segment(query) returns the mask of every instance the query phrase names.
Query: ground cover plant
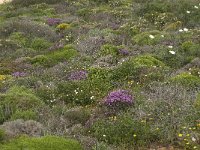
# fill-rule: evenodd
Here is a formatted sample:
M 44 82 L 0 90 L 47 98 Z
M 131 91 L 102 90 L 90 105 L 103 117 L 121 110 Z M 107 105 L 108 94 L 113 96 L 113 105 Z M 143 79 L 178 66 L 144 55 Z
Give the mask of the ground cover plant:
M 25 149 L 38 150 L 83 150 L 139 150 L 154 149 L 163 150 L 168 149 L 187 150 L 200 149 L 200 12 L 200 0 L 150 0 L 30 0 L 12 0 L 5 3 L 0 4 L 0 149 L 5 150 Z

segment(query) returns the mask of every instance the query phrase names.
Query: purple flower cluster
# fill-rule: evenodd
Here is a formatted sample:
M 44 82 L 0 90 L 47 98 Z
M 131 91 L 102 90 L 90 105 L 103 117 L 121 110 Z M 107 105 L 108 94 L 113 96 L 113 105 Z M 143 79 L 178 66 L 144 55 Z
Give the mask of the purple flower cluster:
M 48 19 L 47 20 L 47 24 L 50 26 L 59 25 L 57 24 L 61 23 L 61 19 L 57 18 L 50 18 Z
M 118 53 L 119 51 L 119 55 L 120 54 L 124 56 L 125 56 L 129 55 L 129 51 L 125 49 L 119 49 Z
M 23 77 L 27 75 L 25 72 L 15 72 L 11 74 L 13 75 L 11 76 L 16 77 Z
M 108 106 L 115 106 L 119 104 L 122 104 L 129 105 L 133 104 L 133 96 L 126 90 L 120 90 L 122 89 L 114 91 L 113 91 L 109 93 L 107 97 L 105 99 L 104 103 Z
M 77 71 L 71 72 L 68 78 L 70 80 L 83 80 L 87 78 L 88 74 L 88 72 L 84 70 L 79 70 L 81 71 Z

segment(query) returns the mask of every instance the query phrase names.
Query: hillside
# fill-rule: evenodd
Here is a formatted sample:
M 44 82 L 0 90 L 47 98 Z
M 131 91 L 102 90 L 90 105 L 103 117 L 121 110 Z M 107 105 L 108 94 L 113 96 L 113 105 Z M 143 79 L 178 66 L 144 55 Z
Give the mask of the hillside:
M 162 150 L 200 149 L 200 4 L 199 0 L 150 0 L 30 0 L 13 0 L 0 5 L 0 150 L 17 150 L 21 149 L 42 150 L 141 150 L 151 149 Z

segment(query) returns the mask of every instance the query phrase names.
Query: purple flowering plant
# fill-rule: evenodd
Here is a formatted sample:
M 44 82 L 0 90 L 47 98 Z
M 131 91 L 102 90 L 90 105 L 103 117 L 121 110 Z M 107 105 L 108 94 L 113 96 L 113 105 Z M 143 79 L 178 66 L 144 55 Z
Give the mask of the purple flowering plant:
M 57 25 L 61 23 L 61 19 L 57 18 L 49 18 L 47 19 L 47 23 L 50 27 L 51 26 Z
M 126 49 L 120 49 L 118 50 L 119 54 L 120 54 L 124 56 L 126 56 L 130 54 L 130 52 Z
M 133 104 L 134 100 L 133 95 L 132 97 L 132 93 L 131 95 L 130 92 L 126 90 L 118 89 L 120 90 L 116 90 L 109 93 L 106 97 L 104 101 L 104 105 L 105 105 L 110 108 L 119 109 L 124 108 L 128 106 L 131 106 Z
M 75 71 L 71 72 L 68 78 L 70 80 L 74 81 L 79 80 L 83 80 L 87 78 L 88 74 L 89 73 L 85 70 L 78 70 L 80 71 Z
M 12 76 L 17 78 L 18 77 L 25 77 L 27 74 L 24 72 L 16 72 L 12 73 Z

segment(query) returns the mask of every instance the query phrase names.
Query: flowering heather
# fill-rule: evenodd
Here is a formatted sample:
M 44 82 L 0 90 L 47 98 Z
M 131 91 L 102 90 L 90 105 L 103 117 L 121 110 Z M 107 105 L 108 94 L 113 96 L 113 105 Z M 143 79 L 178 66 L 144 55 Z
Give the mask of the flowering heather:
M 26 73 L 24 72 L 15 72 L 11 75 L 14 77 L 22 77 L 26 76 Z
M 88 74 L 87 71 L 83 70 L 79 70 L 81 71 L 77 71 L 71 72 L 70 76 L 67 78 L 70 80 L 82 80 L 86 79 Z
M 120 104 L 131 105 L 133 102 L 133 97 L 127 90 L 123 90 L 119 89 L 121 90 L 117 90 L 109 93 L 104 102 L 107 106 L 117 106 L 115 105 Z
M 124 56 L 129 55 L 129 51 L 125 49 L 120 49 L 119 52 L 119 54 L 124 55 Z
M 50 26 L 59 25 L 57 24 L 61 23 L 61 19 L 57 18 L 50 18 L 48 19 L 47 20 L 47 24 Z

